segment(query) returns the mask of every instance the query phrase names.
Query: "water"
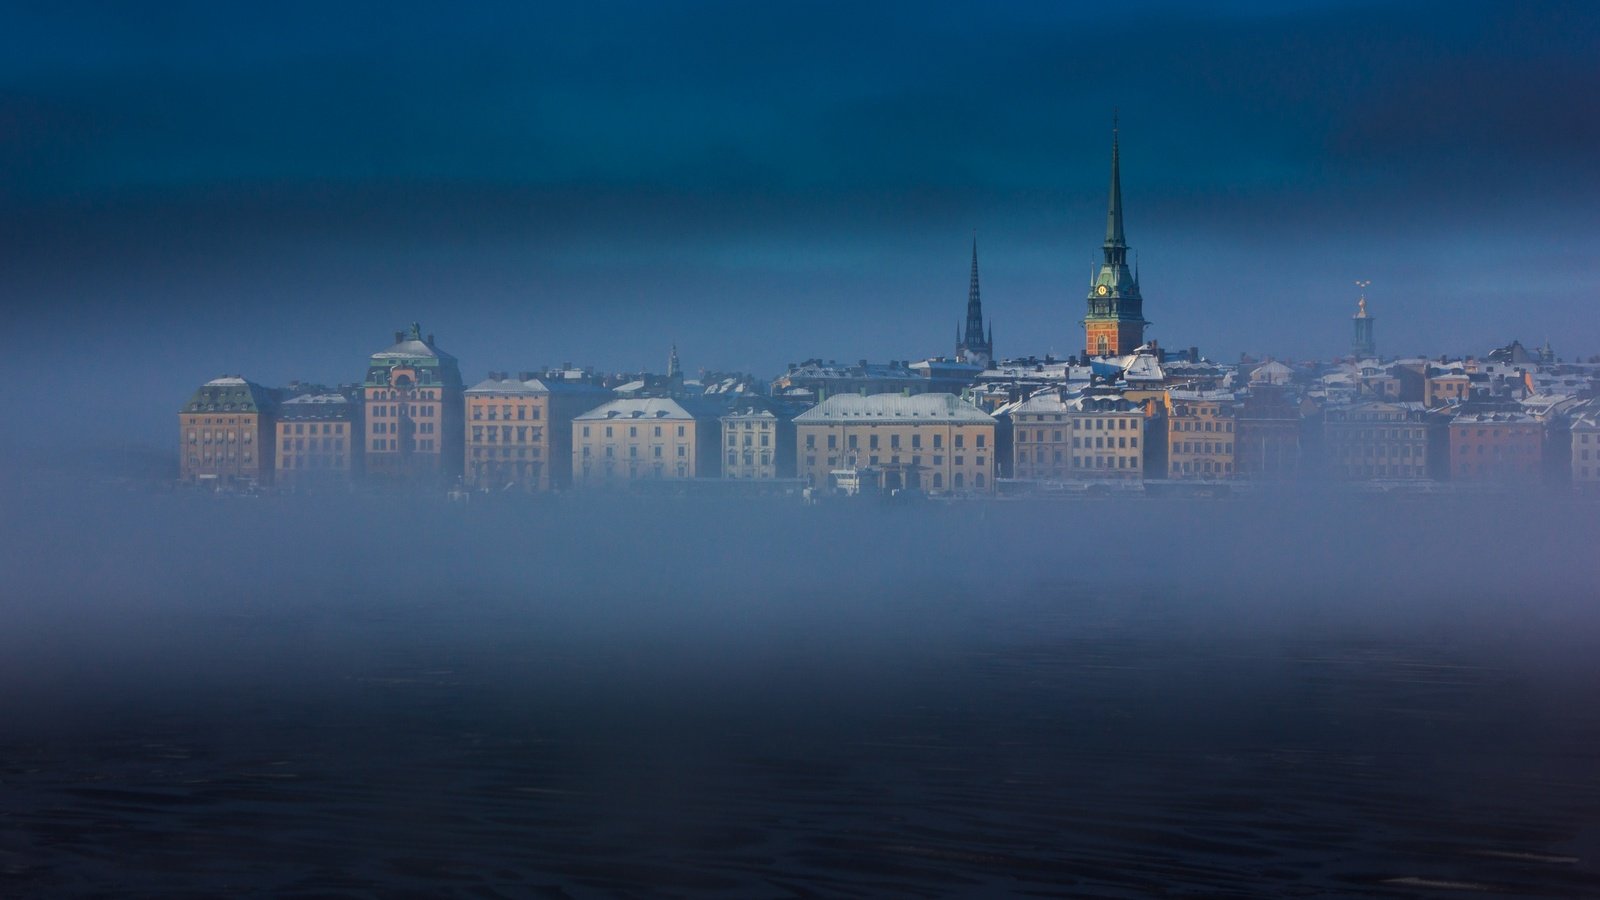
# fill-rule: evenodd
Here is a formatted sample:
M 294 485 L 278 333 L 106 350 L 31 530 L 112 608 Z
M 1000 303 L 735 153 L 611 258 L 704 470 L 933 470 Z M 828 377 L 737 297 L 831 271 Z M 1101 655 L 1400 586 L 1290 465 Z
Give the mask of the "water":
M 1139 542 L 1091 527 L 1126 505 L 855 512 L 618 503 L 461 510 L 373 499 L 320 509 L 295 501 L 232 505 L 145 496 L 99 515 L 52 515 L 8 545 L 16 593 L 7 594 L 0 771 L 0 896 L 153 896 L 886 896 L 1580 896 L 1600 894 L 1600 718 L 1586 560 L 1569 552 L 1593 509 L 1562 512 L 1533 538 L 1488 540 L 1519 561 L 1472 567 L 1486 546 L 1467 539 L 1407 546 L 1410 520 L 1389 510 L 1305 512 L 1221 504 L 1144 504 Z M 1347 546 L 1306 540 L 1359 515 L 1365 565 L 1342 565 Z M 75 534 L 98 539 L 92 560 L 54 570 L 43 563 Z

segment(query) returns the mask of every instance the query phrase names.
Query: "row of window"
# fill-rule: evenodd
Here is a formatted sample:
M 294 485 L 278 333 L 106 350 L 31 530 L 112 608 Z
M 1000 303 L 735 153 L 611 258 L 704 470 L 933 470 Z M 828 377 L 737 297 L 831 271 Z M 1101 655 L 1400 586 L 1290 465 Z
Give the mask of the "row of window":
M 287 470 L 310 469 L 337 469 L 341 470 L 345 468 L 345 459 L 344 455 L 328 456 L 315 455 L 303 458 L 287 457 L 280 459 L 280 468 Z
M 729 447 L 734 447 L 738 445 L 738 436 L 731 433 L 728 436 L 727 443 Z M 765 447 L 769 446 L 770 442 L 770 435 L 764 433 L 760 435 L 760 446 Z M 743 445 L 747 447 L 752 446 L 753 435 L 745 434 L 743 440 Z
M 805 437 L 805 449 L 816 450 L 816 434 L 807 433 Z M 859 435 L 851 434 L 847 436 L 847 447 L 852 450 L 859 449 Z M 913 450 L 922 449 L 922 435 L 914 433 L 911 437 L 910 446 Z M 889 449 L 901 449 L 900 434 L 890 434 Z M 880 435 L 870 434 L 868 443 L 869 449 L 880 449 Z M 935 433 L 932 437 L 932 448 L 943 449 L 943 434 Z M 975 436 L 975 446 L 980 449 L 986 448 L 987 435 L 981 433 Z M 954 436 L 953 446 L 959 450 L 965 447 L 964 435 L 959 433 Z M 827 437 L 827 449 L 837 449 L 837 435 L 829 433 Z
M 426 404 L 420 406 L 415 404 L 406 405 L 377 405 L 369 407 L 368 418 L 398 418 L 408 413 L 412 418 L 429 418 L 436 417 L 437 407 Z
M 1175 419 L 1171 420 L 1172 431 L 1182 432 L 1184 431 L 1195 432 L 1199 431 L 1208 432 L 1214 431 L 1228 433 L 1232 433 L 1234 422 L 1225 420 L 1214 422 L 1210 420 Z
M 311 438 L 308 447 L 306 438 L 284 438 L 282 442 L 282 449 L 285 453 L 294 452 L 306 452 L 308 449 L 313 452 L 320 450 L 324 452 L 342 451 L 345 442 L 342 438 L 332 437 L 325 437 L 321 438 Z
M 603 457 L 609 458 L 615 458 L 615 445 L 605 445 Z M 676 445 L 676 456 L 681 459 L 687 457 L 687 445 Z M 628 445 L 628 456 L 635 459 L 639 457 L 639 445 Z M 661 458 L 663 447 L 658 445 L 651 447 L 654 458 Z M 591 456 L 591 447 L 586 445 L 581 448 L 581 457 L 586 459 Z
M 236 456 L 236 452 L 230 449 L 224 454 L 220 449 L 214 454 L 208 450 L 202 454 L 189 456 L 191 466 L 199 466 L 203 462 L 208 464 L 239 460 L 245 463 L 253 463 L 253 454 L 247 450 Z
M 188 435 L 189 444 L 202 443 L 226 443 L 241 442 L 246 444 L 253 443 L 253 431 L 233 432 L 202 430 L 199 434 L 194 430 L 189 430 Z
M 676 425 L 676 437 L 684 437 L 686 433 L 686 427 L 682 425 Z M 609 438 L 614 437 L 613 426 L 607 425 L 604 429 L 604 437 Z M 628 428 L 628 437 L 638 437 L 638 426 L 630 426 Z M 591 436 L 590 426 L 585 425 L 581 427 L 581 436 L 586 438 Z M 653 428 L 653 436 L 658 437 L 663 436 L 662 426 L 656 424 Z
M 380 452 L 395 452 L 399 450 L 399 440 L 392 438 L 376 438 L 371 441 L 370 450 Z M 423 452 L 436 452 L 436 445 L 434 439 L 413 438 L 411 444 L 411 449 Z
M 1234 451 L 1232 442 L 1193 442 L 1186 441 L 1182 442 L 1173 442 L 1172 447 L 1172 452 L 1177 453 L 1200 454 L 1230 454 Z
M 513 454 L 513 448 L 509 447 L 490 448 L 480 447 L 473 447 L 471 453 L 472 457 L 480 459 L 493 458 L 497 455 L 502 458 L 509 459 Z M 540 447 L 536 446 L 532 448 L 522 447 L 515 448 L 515 455 L 518 459 L 539 458 L 543 452 Z
M 298 435 L 307 434 L 318 434 L 318 423 L 309 423 L 297 422 L 292 424 L 285 422 L 280 424 L 281 433 Z M 344 434 L 345 425 L 341 423 L 320 423 L 320 434 Z
M 503 405 L 497 408 L 492 406 L 471 405 L 471 419 L 476 420 L 495 420 L 499 419 L 512 420 L 515 411 L 515 420 L 540 420 L 542 411 L 540 407 Z
M 471 441 L 475 443 L 513 443 L 513 428 L 515 428 L 515 443 L 539 442 L 543 440 L 543 426 L 484 426 L 474 425 L 472 429 Z

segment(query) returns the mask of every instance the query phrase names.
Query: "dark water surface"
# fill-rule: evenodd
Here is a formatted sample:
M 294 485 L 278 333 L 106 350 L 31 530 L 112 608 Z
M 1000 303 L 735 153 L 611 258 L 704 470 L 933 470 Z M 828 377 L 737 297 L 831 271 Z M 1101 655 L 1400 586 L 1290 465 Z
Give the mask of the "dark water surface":
M 1600 714 L 1590 558 L 1581 554 L 1594 508 L 1567 507 L 1527 538 L 1471 539 L 1474 510 L 1428 507 L 1322 511 L 1219 504 L 936 508 L 920 513 L 613 504 L 590 514 L 562 504 L 468 511 L 382 500 L 316 510 L 297 500 L 237 505 L 140 496 L 112 509 L 44 518 L 9 541 L 0 743 L 0 896 L 793 896 L 1600 897 Z

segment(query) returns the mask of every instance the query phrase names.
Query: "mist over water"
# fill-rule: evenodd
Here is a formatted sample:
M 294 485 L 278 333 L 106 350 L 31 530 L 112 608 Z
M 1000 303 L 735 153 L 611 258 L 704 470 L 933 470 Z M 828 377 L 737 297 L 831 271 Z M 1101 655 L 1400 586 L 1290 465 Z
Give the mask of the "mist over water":
M 405 890 L 475 896 L 697 893 L 734 896 L 1020 893 L 1413 896 L 1451 883 L 1502 896 L 1572 896 L 1600 892 L 1600 730 L 1595 506 L 1550 498 L 1268 496 L 1215 501 L 992 502 L 894 507 L 573 496 L 462 505 L 399 495 L 234 499 L 6 484 L 0 646 L 0 895 L 68 893 L 357 895 Z

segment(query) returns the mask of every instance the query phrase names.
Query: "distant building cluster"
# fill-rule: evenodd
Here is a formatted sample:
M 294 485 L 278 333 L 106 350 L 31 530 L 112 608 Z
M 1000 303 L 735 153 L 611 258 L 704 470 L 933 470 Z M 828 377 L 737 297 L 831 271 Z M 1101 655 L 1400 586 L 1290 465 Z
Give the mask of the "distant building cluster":
M 1549 346 L 1531 352 L 1516 341 L 1481 358 L 1382 358 L 1362 285 L 1348 356 L 1323 363 L 1243 359 L 1229 365 L 1208 360 L 1194 346 L 1175 353 L 1146 338 L 1138 271 L 1127 263 L 1117 139 L 1114 134 L 1104 258 L 1090 276 L 1082 356 L 1002 359 L 982 310 L 976 241 L 973 246 L 966 315 L 952 357 L 847 363 L 808 358 L 769 382 L 745 374 L 705 372 L 686 379 L 674 346 L 664 373 L 603 374 L 566 364 L 537 371 L 495 372 L 467 387 L 457 360 L 415 325 L 369 356 L 362 381 L 333 387 L 298 383 L 271 389 L 232 375 L 202 384 L 179 412 L 181 480 L 220 489 L 328 490 L 362 482 L 502 493 L 606 488 L 952 496 L 1104 489 L 1181 489 L 1243 482 L 1321 479 L 1380 486 L 1438 484 L 1559 485 L 1600 492 L 1600 361 L 1559 361 Z

